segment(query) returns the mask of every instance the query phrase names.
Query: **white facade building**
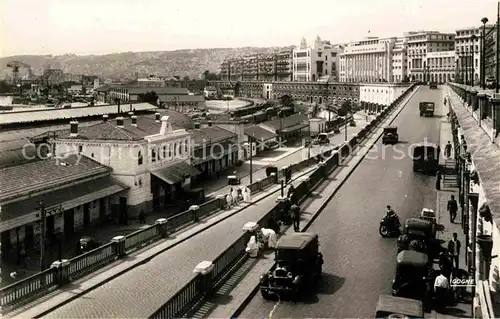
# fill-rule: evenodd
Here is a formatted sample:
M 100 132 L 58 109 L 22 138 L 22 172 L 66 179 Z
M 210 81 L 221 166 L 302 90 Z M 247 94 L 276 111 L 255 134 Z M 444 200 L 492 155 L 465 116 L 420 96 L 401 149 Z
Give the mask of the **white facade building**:
M 340 82 L 390 82 L 393 78 L 393 68 L 392 59 L 393 51 L 396 41 L 395 37 L 380 39 L 376 37 L 369 37 L 364 40 L 347 44 L 344 48 L 343 52 L 340 56 Z
M 168 185 L 162 185 L 152 192 L 151 175 L 165 175 L 169 169 L 179 171 L 179 167 L 191 166 L 192 135 L 184 129 L 174 130 L 167 115 L 160 119 L 157 112 L 154 127 L 160 127 L 157 132 L 150 134 L 140 129 L 144 124 L 153 127 L 149 122 L 143 123 L 143 118 L 138 122 L 135 116 L 130 119 L 118 118 L 113 121 L 107 121 L 88 127 L 78 128 L 78 122 L 72 122 L 72 135 L 60 137 L 55 140 L 56 156 L 65 156 L 72 153 L 83 155 L 113 169 L 112 176 L 125 185 L 131 187 L 125 192 L 126 204 L 132 214 L 137 214 L 141 210 L 147 211 L 155 195 L 164 198 L 169 194 L 174 194 L 173 184 L 170 190 Z M 190 175 L 176 183 L 182 188 L 190 183 Z
M 427 62 L 427 53 L 453 51 L 454 49 L 455 37 L 455 33 L 443 33 L 435 31 L 413 31 L 404 34 L 407 39 L 407 55 L 408 77 L 412 80 L 417 80 L 426 82 L 431 80 L 431 75 L 430 68 Z M 438 74 L 437 81 L 439 83 L 439 74 L 441 74 L 441 78 L 442 80 L 445 73 L 443 72 L 435 70 L 434 74 Z M 436 58 L 435 56 L 431 56 L 432 58 Z
M 448 82 L 454 80 L 456 67 L 456 56 L 455 51 L 444 51 L 440 52 L 428 52 L 425 58 L 428 66 L 429 81 L 439 83 L 443 83 Z
M 321 77 L 326 76 L 336 75 L 338 67 L 337 63 L 338 49 L 336 49 L 327 41 L 322 41 L 318 35 L 313 48 L 308 46 L 304 38 L 299 47 L 293 50 L 292 64 L 293 66 L 293 81 L 308 82 L 310 81 L 315 82 Z
M 388 84 L 379 84 L 360 84 L 360 101 L 363 102 L 374 103 L 384 105 L 389 105 L 397 98 L 404 93 L 408 86 L 406 85 Z
M 394 82 L 398 83 L 400 82 L 407 81 L 407 38 L 403 37 L 397 37 L 394 48 L 392 52 L 392 78 L 390 82 Z
M 473 76 L 475 86 L 480 84 L 481 60 L 482 62 L 481 55 L 482 55 L 481 48 L 482 27 L 471 27 L 469 28 L 464 28 L 456 30 L 455 41 L 455 49 L 457 57 L 456 71 L 457 77 L 463 81 L 465 80 L 465 73 L 468 72 L 468 81 L 470 81 Z M 486 25 L 486 34 L 494 25 Z M 472 63 L 474 63 L 474 72 L 472 69 Z M 475 36 L 475 40 L 471 40 L 473 35 Z

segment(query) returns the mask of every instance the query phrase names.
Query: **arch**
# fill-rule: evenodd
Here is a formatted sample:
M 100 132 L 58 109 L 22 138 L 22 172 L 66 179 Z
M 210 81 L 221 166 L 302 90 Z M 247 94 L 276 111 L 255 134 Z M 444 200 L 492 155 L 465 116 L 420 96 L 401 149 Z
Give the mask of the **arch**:
M 352 101 L 352 98 L 347 99 L 350 101 Z
M 347 101 L 347 98 L 345 97 L 342 99 L 345 101 Z
M 322 96 L 319 96 L 318 100 L 320 105 L 321 103 L 322 105 L 323 100 Z
M 355 97 L 353 101 L 355 102 L 358 102 L 358 99 L 356 98 Z

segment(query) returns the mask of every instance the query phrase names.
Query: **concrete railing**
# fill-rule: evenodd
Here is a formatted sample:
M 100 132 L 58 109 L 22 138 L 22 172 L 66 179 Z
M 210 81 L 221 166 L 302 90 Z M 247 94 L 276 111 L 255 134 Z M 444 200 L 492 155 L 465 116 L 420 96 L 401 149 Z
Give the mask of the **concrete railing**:
M 228 248 L 212 261 L 204 261 L 199 264 L 204 266 L 204 270 L 199 272 L 182 288 L 150 317 L 160 319 L 181 318 L 189 314 L 223 284 L 223 278 L 227 278 L 227 273 L 234 269 L 236 265 L 242 263 L 242 258 L 249 258 L 245 252 L 246 245 L 251 235 L 246 231 L 235 243 Z M 340 166 L 344 159 L 354 151 L 382 120 L 386 118 L 389 112 L 393 110 L 416 86 L 412 85 L 399 97 L 389 106 L 382 110 L 378 117 L 370 122 L 367 126 L 338 150 L 330 153 L 329 157 L 323 162 L 319 163 L 316 169 L 295 188 L 295 193 L 300 202 L 304 201 L 321 183 L 325 181 L 332 172 Z M 257 222 L 258 225 L 267 225 L 271 217 L 275 220 L 282 220 L 284 212 L 283 208 L 284 201 L 278 201 L 274 207 Z

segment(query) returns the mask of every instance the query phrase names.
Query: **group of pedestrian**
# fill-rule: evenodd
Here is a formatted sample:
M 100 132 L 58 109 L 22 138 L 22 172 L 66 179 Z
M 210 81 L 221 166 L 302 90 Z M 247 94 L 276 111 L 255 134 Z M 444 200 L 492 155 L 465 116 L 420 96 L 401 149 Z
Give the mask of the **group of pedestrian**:
M 229 192 L 226 196 L 226 201 L 228 209 L 229 208 L 239 205 L 242 201 L 249 202 L 251 201 L 250 192 L 248 188 L 246 187 L 239 187 L 235 189 L 234 188 L 230 188 Z
M 438 310 L 444 308 L 452 299 L 452 290 L 450 284 L 451 279 L 461 277 L 460 272 L 459 260 L 461 247 L 461 243 L 458 239 L 458 234 L 453 232 L 453 238 L 448 242 L 447 251 L 440 254 L 439 260 L 440 274 L 435 278 L 434 285 L 434 296 L 435 308 Z
M 293 225 L 294 231 L 296 232 L 300 232 L 300 207 L 298 206 L 297 197 L 294 186 L 292 185 L 291 185 L 287 193 L 287 199 L 290 201 L 291 205 L 289 209 L 289 214 L 290 214 Z

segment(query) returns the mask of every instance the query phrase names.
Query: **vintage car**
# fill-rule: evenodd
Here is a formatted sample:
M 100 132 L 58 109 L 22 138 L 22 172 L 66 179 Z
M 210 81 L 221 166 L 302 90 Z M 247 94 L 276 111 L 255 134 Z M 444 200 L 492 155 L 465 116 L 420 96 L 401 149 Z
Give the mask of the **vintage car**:
M 99 247 L 100 245 L 96 240 L 94 237 L 86 236 L 85 236 L 79 239 L 78 254 L 82 254 L 90 251 Z
M 379 298 L 376 311 L 375 318 L 379 319 L 386 319 L 407 318 L 411 319 L 424 318 L 424 311 L 422 301 L 383 294 L 379 296 Z
M 430 220 L 419 217 L 417 218 L 410 218 L 405 221 L 403 231 L 403 235 L 399 237 L 397 245 L 398 245 L 398 252 L 405 250 L 414 250 L 425 253 L 432 259 L 436 258 L 442 250 L 440 243 L 436 238 L 436 233 L 439 226 Z
M 314 144 L 319 145 L 326 145 L 330 144 L 330 140 L 328 136 L 328 134 L 324 133 L 320 133 L 317 137 L 315 141 L 314 140 Z
M 285 235 L 278 240 L 275 250 L 275 256 L 276 266 L 270 271 L 262 275 L 260 279 L 260 290 L 263 298 L 268 299 L 276 295 L 282 297 L 287 295 L 296 300 L 302 292 L 308 288 L 314 283 L 319 281 L 322 272 L 323 256 L 319 251 L 319 244 L 318 235 L 314 233 L 298 232 L 289 235 Z
M 241 183 L 241 179 L 239 178 L 235 175 L 229 175 L 231 176 L 227 176 L 228 184 L 229 185 L 240 185 Z
M 421 171 L 425 173 L 436 174 L 438 170 L 439 166 L 438 162 L 439 156 L 439 149 L 437 145 L 428 143 L 421 143 L 415 145 L 413 151 L 413 172 Z
M 400 252 L 397 256 L 396 274 L 392 284 L 392 295 L 394 296 L 420 300 L 424 300 L 426 295 L 428 284 L 428 279 L 430 275 L 432 266 L 427 255 L 426 254 L 410 250 L 405 250 Z
M 385 144 L 395 144 L 399 142 L 399 137 L 397 132 L 398 128 L 396 127 L 385 127 L 383 132 L 382 143 Z
M 438 89 L 437 83 L 435 82 L 430 82 L 429 85 L 429 89 Z

